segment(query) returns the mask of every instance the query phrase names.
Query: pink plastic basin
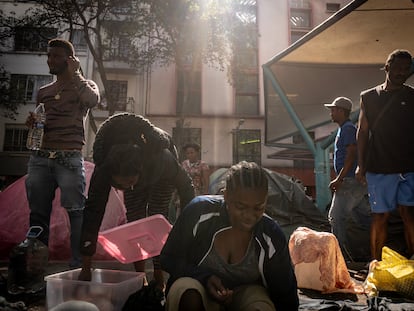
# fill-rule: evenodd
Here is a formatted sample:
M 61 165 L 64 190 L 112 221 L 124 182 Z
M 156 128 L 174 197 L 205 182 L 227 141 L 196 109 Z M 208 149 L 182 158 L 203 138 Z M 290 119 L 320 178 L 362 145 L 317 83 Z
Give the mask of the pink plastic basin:
M 149 217 L 125 224 L 99 233 L 98 241 L 108 253 L 122 263 L 129 263 L 147 259 L 159 255 L 162 248 L 165 243 L 172 226 L 163 215 L 154 215 Z

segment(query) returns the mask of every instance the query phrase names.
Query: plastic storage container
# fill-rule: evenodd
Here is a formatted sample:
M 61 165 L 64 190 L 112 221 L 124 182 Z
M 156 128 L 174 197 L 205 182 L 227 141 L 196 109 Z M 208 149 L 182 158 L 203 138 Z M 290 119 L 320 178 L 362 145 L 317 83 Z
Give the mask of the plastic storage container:
M 137 272 L 114 270 L 96 269 L 92 271 L 92 279 L 90 282 L 86 281 L 79 281 L 78 278 L 81 269 L 75 269 L 47 276 L 45 278 L 47 284 L 46 289 L 47 308 L 48 310 L 63 302 L 71 300 L 79 300 L 91 302 L 97 306 L 100 311 L 121 311 L 123 306 L 130 295 L 142 288 L 145 273 L 141 272 Z
M 162 248 L 166 241 L 172 226 L 163 215 L 158 214 L 149 217 L 125 224 L 99 233 L 98 240 L 99 242 L 108 253 L 122 263 L 129 263 L 147 259 L 159 255 Z

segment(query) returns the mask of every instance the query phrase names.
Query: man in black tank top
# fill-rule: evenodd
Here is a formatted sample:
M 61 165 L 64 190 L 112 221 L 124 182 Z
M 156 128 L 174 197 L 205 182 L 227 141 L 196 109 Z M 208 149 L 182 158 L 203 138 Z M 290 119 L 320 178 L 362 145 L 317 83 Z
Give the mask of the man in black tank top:
M 404 223 L 404 227 L 407 250 L 405 255 L 412 256 L 414 252 L 414 88 L 405 83 L 412 73 L 414 64 L 411 54 L 404 50 L 396 50 L 389 55 L 385 65 L 386 78 L 384 83 L 361 93 L 361 108 L 359 118 L 357 134 L 358 160 L 358 166 L 356 170 L 356 176 L 359 181 L 367 183 L 372 214 L 372 219 L 370 235 L 370 247 L 372 259 L 381 260 L 382 249 L 387 239 L 387 229 L 390 212 L 398 208 L 399 212 Z

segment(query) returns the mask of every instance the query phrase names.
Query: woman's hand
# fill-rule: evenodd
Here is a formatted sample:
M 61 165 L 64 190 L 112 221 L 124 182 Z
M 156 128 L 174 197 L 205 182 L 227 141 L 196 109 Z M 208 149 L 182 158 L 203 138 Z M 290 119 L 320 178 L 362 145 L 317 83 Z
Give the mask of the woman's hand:
M 214 275 L 211 275 L 207 281 L 207 290 L 211 297 L 220 303 L 225 305 L 231 302 L 232 301 L 232 297 L 233 291 L 229 289 L 224 287 L 222 283 L 220 278 Z

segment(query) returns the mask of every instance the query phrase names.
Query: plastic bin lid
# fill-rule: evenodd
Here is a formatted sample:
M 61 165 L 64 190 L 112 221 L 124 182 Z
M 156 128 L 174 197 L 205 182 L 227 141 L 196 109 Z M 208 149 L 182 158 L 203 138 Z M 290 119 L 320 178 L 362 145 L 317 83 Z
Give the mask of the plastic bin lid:
M 108 253 L 122 263 L 129 263 L 144 260 L 159 255 L 163 246 L 165 243 L 172 226 L 163 215 L 157 214 L 146 218 L 135 221 L 107 230 L 100 232 L 98 236 L 98 241 Z

